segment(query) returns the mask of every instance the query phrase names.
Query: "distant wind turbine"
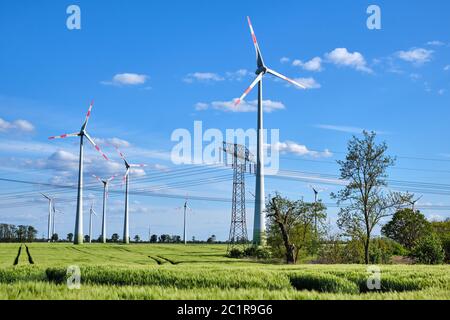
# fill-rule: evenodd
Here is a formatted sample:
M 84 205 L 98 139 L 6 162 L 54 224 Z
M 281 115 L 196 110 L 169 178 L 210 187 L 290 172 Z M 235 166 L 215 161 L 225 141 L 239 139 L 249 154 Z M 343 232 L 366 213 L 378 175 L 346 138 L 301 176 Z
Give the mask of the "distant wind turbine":
M 89 243 L 93 242 L 92 241 L 92 215 L 98 216 L 97 215 L 94 209 L 93 208 L 93 203 L 92 201 L 90 209 L 90 213 L 89 230 Z
M 126 186 L 125 195 L 125 206 L 124 225 L 123 238 L 123 242 L 128 244 L 129 242 L 129 194 L 128 196 L 129 190 L 129 180 L 130 170 L 131 168 L 140 167 L 144 167 L 147 165 L 143 164 L 130 164 L 126 159 L 123 153 L 116 147 L 115 147 L 121 158 L 124 162 L 126 170 L 125 174 L 123 178 L 125 181 Z
M 52 226 L 52 239 L 54 234 L 55 236 L 56 232 L 56 226 L 55 228 L 56 220 L 56 214 L 63 214 L 63 212 L 57 209 L 56 209 L 55 205 L 55 201 L 53 201 L 53 209 Z
M 267 68 L 263 61 L 262 55 L 249 17 L 247 18 L 256 52 L 256 60 L 257 68 L 256 72 L 257 77 L 255 79 L 245 91 L 240 98 L 235 101 L 235 107 L 241 102 L 254 87 L 258 83 L 258 104 L 257 127 L 257 160 L 255 194 L 254 230 L 253 233 L 253 243 L 258 245 L 265 244 L 265 202 L 264 179 L 264 148 L 263 141 L 264 137 L 263 126 L 263 107 L 262 84 L 263 77 L 267 72 L 298 87 L 306 89 L 306 86 L 295 81 L 271 69 Z
M 75 227 L 74 238 L 74 244 L 82 244 L 84 235 L 83 234 L 83 173 L 84 151 L 83 144 L 84 146 L 84 138 L 86 138 L 103 157 L 105 160 L 109 160 L 107 156 L 101 151 L 99 147 L 90 136 L 87 132 L 86 129 L 93 105 L 93 102 L 91 102 L 84 122 L 79 132 L 49 137 L 50 140 L 71 137 L 80 137 L 79 165 L 78 180 L 77 208 L 76 215 Z
M 177 210 L 184 209 L 184 213 L 183 228 L 183 241 L 185 245 L 187 244 L 186 231 L 186 216 L 187 210 L 192 211 L 188 204 L 188 200 L 187 195 L 183 206 L 184 207 L 178 207 L 176 208 Z
M 107 179 L 102 179 L 99 177 L 95 175 L 93 175 L 93 177 L 103 184 L 104 189 L 103 190 L 103 202 L 102 223 L 102 243 L 106 243 L 106 216 L 107 200 L 108 196 L 109 184 L 117 175 L 115 175 Z
M 47 199 L 49 203 L 48 210 L 48 236 L 47 238 L 50 243 L 52 236 L 51 231 L 52 233 L 52 227 L 53 203 L 54 199 L 49 196 L 45 194 L 41 193 L 41 195 Z

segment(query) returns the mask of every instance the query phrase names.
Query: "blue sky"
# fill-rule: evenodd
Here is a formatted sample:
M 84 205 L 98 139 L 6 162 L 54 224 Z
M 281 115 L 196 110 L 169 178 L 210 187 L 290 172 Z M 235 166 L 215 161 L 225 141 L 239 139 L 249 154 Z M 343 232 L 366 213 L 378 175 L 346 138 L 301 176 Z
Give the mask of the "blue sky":
M 0 177 L 72 186 L 76 181 L 77 140 L 48 141 L 48 136 L 79 130 L 90 100 L 96 100 L 88 130 L 113 161 L 107 164 L 87 145 L 86 184 L 96 184 L 88 175 L 121 173 L 123 169 L 115 151 L 104 142 L 119 144 L 130 161 L 149 164 L 145 170 L 133 172 L 136 190 L 154 187 L 167 194 L 230 198 L 232 181 L 166 189 L 159 185 L 172 183 L 163 175 L 179 168 L 170 162 L 171 134 L 177 128 L 193 129 L 194 120 L 202 121 L 204 129 L 255 128 L 257 114 L 245 108 L 230 110 L 230 103 L 241 94 L 253 79 L 255 67 L 254 51 L 245 17 L 250 14 L 266 64 L 271 68 L 307 84 L 310 88 L 303 92 L 267 76 L 264 82 L 264 97 L 271 112 L 265 114 L 265 127 L 279 129 L 282 144 L 280 169 L 304 172 L 296 182 L 268 177 L 266 184 L 267 193 L 277 190 L 291 197 L 313 198 L 307 180 L 326 189 L 322 195 L 326 203 L 332 202 L 326 194 L 339 188 L 336 184 L 321 184 L 317 177 L 333 179 L 339 172 L 334 160 L 343 158 L 348 138 L 364 129 L 378 131 L 380 140 L 388 141 L 390 154 L 398 156 L 396 168 L 390 171 L 390 179 L 396 181 L 396 188 L 403 191 L 414 188 L 404 182 L 418 182 L 424 213 L 431 218 L 448 217 L 450 165 L 449 133 L 448 129 L 450 86 L 450 4 L 446 1 L 336 1 L 273 1 L 219 2 L 205 1 L 57 1 L 2 1 L 0 8 Z M 55 192 L 54 188 L 0 182 L 0 222 L 36 225 L 41 233 L 46 233 L 46 205 L 38 191 Z M 149 224 L 153 233 L 182 234 L 182 215 L 175 208 L 182 205 L 183 199 L 138 196 L 132 195 L 131 232 L 146 237 Z M 204 239 L 212 233 L 223 239 L 227 238 L 230 216 L 230 203 L 197 200 L 192 202 L 189 235 Z M 63 235 L 73 231 L 75 191 L 55 195 L 64 214 L 58 217 L 57 232 Z M 108 233 L 122 233 L 122 193 L 111 195 L 111 221 Z M 366 9 L 372 3 L 381 7 L 382 30 L 368 30 Z M 81 30 L 68 30 L 66 8 L 73 3 L 81 7 Z M 95 198 L 97 212 L 101 211 L 100 192 L 86 191 L 86 199 Z M 191 181 L 209 176 L 202 170 L 179 180 Z M 251 235 L 253 206 L 248 204 L 248 229 Z M 337 208 L 329 207 L 330 222 L 335 222 Z M 254 178 L 248 176 L 248 187 L 253 190 Z M 249 103 L 257 97 L 253 91 L 246 99 Z M 210 175 L 215 177 L 231 172 L 224 170 Z M 96 230 L 99 234 L 100 219 L 96 219 Z M 121 192 L 119 184 L 114 190 Z

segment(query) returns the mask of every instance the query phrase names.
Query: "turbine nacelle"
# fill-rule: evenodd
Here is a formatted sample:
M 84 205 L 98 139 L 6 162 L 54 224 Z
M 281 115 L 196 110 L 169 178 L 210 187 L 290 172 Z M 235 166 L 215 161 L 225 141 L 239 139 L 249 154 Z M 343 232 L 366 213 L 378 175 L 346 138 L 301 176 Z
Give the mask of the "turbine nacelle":
M 254 72 L 257 76 L 247 89 L 245 91 L 239 99 L 235 100 L 235 106 L 242 102 L 242 101 L 253 88 L 257 84 L 262 80 L 263 76 L 267 73 L 271 74 L 294 85 L 303 89 L 306 89 L 306 86 L 279 73 L 271 69 L 267 68 L 264 63 L 259 45 L 257 41 L 255 33 L 249 17 L 247 17 L 248 22 L 254 45 L 256 53 L 256 58 L 257 70 Z

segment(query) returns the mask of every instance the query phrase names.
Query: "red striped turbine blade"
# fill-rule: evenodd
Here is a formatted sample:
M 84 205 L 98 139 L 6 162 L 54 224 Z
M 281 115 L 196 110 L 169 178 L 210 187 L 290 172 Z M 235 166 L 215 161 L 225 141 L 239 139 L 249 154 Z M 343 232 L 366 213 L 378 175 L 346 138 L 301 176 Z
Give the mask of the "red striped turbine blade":
M 47 139 L 51 139 L 50 140 L 56 139 L 60 139 L 64 138 L 71 137 L 79 136 L 79 133 L 71 133 L 69 134 L 64 134 L 57 136 L 52 136 Z
M 126 161 L 124 154 L 121 152 L 117 146 L 114 146 L 122 160 Z
M 263 73 L 260 73 L 251 84 L 245 91 L 240 98 L 239 98 L 235 101 L 234 106 L 237 106 L 248 94 L 261 79 L 262 79 Z
M 256 53 L 258 67 L 260 67 L 264 66 L 264 65 L 261 52 L 258 44 L 254 30 L 249 17 L 247 15 L 247 18 L 250 30 Z
M 85 122 L 87 123 L 89 118 L 91 114 L 92 106 L 93 108 L 94 101 L 92 100 L 88 110 L 86 116 Z
M 84 133 L 85 136 L 94 147 L 102 156 L 105 160 L 109 161 L 109 159 L 106 155 L 106 154 L 103 153 L 99 147 L 87 133 Z
M 95 175 L 91 175 L 99 181 L 99 182 L 103 182 L 101 178 Z
M 118 174 L 114 175 L 107 179 L 108 183 L 109 182 L 116 178 L 118 175 L 116 175 Z

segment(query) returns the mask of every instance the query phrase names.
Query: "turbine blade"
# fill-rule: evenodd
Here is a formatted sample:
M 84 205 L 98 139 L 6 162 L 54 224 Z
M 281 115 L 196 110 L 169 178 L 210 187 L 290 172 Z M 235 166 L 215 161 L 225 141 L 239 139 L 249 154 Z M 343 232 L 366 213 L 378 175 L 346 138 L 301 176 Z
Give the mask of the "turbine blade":
M 234 106 L 237 106 L 248 94 L 261 79 L 262 79 L 263 73 L 260 73 L 251 84 L 245 91 L 240 98 L 238 98 L 235 102 Z
M 263 67 L 264 67 L 264 63 L 263 61 L 261 52 L 258 44 L 254 30 L 249 17 L 247 15 L 247 19 L 250 30 L 256 53 L 257 64 L 258 68 Z
M 41 194 L 42 196 L 49 200 L 50 200 L 52 199 L 48 196 L 42 193 Z
M 49 140 L 58 139 L 63 139 L 63 138 L 79 136 L 81 134 L 79 133 L 70 133 L 68 134 L 64 134 L 56 136 L 52 136 L 48 138 Z
M 98 180 L 99 182 L 103 182 L 100 177 L 97 176 L 93 174 L 92 176 Z
M 112 176 L 108 179 L 107 178 L 107 182 L 109 182 L 116 178 L 118 175 L 117 174 Z
M 124 154 L 121 152 L 117 146 L 114 146 L 122 160 L 126 161 Z
M 91 114 L 91 112 L 93 105 L 94 101 L 91 101 L 90 105 L 87 112 L 85 120 L 83 124 L 83 128 L 86 128 L 87 125 Z
M 89 135 L 89 134 L 85 132 L 84 134 L 85 136 L 98 152 L 102 155 L 105 160 L 109 161 L 108 157 L 103 153 L 99 147 L 93 140 Z
M 267 69 L 267 72 L 286 81 L 290 82 L 290 83 L 295 85 L 303 89 L 306 89 L 306 86 L 295 81 L 273 70 L 269 69 Z
M 130 164 L 130 167 L 135 167 L 133 168 L 141 167 L 145 167 L 148 165 L 144 164 Z

